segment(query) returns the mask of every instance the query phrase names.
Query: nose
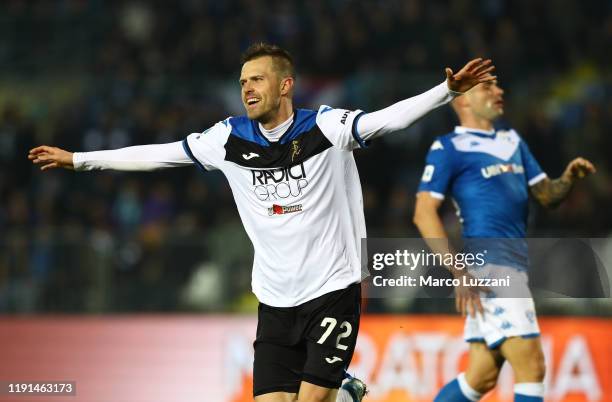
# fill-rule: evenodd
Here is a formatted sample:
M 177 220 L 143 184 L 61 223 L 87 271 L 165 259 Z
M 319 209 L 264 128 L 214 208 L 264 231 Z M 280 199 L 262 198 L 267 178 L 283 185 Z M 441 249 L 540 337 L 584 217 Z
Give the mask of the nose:
M 248 93 L 252 92 L 252 85 L 250 81 L 248 80 L 245 82 L 244 83 L 242 89 L 245 94 Z

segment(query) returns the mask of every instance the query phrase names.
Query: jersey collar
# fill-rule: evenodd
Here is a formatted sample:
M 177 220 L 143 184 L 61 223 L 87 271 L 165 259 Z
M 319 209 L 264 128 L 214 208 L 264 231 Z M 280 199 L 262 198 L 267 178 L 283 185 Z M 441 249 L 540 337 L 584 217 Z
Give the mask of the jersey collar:
M 258 122 L 258 127 L 261 133 L 269 140 L 273 137 L 275 142 L 290 128 L 294 120 L 295 116 L 295 111 L 286 121 L 271 129 L 270 130 L 266 130 L 261 123 Z
M 456 126 L 454 131 L 459 134 L 463 134 L 467 133 L 474 134 L 479 134 L 489 136 L 494 136 L 496 132 L 493 128 L 493 130 L 485 130 L 460 126 Z
M 297 120 L 297 109 L 293 109 L 293 113 L 289 119 L 271 130 L 269 131 L 273 131 L 283 126 L 284 126 L 290 121 L 289 125 L 281 136 L 275 141 L 270 141 L 267 136 L 262 133 L 263 126 L 258 122 L 254 120 L 250 120 L 255 132 L 269 145 L 276 144 L 281 144 L 283 139 L 291 132 L 294 127 Z

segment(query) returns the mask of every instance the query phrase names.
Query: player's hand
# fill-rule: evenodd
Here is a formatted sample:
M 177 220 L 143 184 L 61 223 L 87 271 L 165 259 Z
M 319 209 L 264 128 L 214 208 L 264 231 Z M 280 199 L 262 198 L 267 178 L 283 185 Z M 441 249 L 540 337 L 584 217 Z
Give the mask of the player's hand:
M 476 313 L 480 313 L 484 317 L 484 309 L 481 302 L 480 295 L 480 291 L 486 291 L 488 290 L 469 286 L 463 286 L 463 276 L 467 277 L 469 284 L 469 278 L 473 277 L 469 273 L 462 271 L 454 270 L 454 277 L 460 280 L 460 285 L 455 287 L 455 302 L 457 311 L 464 317 L 468 314 L 472 317 L 476 317 Z
M 453 73 L 452 69 L 447 67 L 445 70 L 447 84 L 449 89 L 456 92 L 465 92 L 478 84 L 495 80 L 498 78 L 490 73 L 495 69 L 495 67 L 490 59 L 484 60 L 481 57 L 470 61 L 460 70 L 456 73 Z
M 44 145 L 31 149 L 29 152 L 28 157 L 34 164 L 41 165 L 41 170 L 56 168 L 74 169 L 73 162 L 73 153 L 59 148 Z
M 566 168 L 563 174 L 563 178 L 572 182 L 577 179 L 581 179 L 587 176 L 596 172 L 595 166 L 589 161 L 581 157 L 578 157 L 570 162 Z

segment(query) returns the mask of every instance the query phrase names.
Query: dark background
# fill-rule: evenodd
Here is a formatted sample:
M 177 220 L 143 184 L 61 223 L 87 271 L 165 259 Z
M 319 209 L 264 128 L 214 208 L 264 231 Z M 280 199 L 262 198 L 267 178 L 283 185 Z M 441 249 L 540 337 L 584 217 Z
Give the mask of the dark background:
M 503 123 L 518 129 L 547 173 L 556 178 L 572 158 L 582 155 L 597 164 L 598 174 L 580 183 L 561 207 L 551 213 L 533 205 L 530 216 L 530 235 L 541 237 L 610 237 L 612 230 L 612 76 L 611 72 L 612 2 L 603 0 L 337 1 L 19 1 L 0 2 L 0 313 L 190 311 L 253 311 L 256 302 L 250 292 L 251 247 L 241 226 L 229 188 L 220 172 L 203 174 L 195 167 L 149 173 L 75 172 L 38 172 L 26 158 L 28 149 L 39 144 L 56 145 L 75 152 L 181 140 L 190 133 L 203 131 L 219 120 L 242 113 L 238 82 L 241 52 L 252 42 L 264 40 L 286 47 L 296 59 L 298 73 L 296 107 L 317 107 L 321 104 L 372 111 L 428 89 L 444 80 L 444 67 L 458 68 L 475 55 L 494 59 L 507 104 Z M 374 142 L 369 150 L 355 151 L 363 186 L 369 236 L 418 236 L 411 219 L 415 192 L 427 149 L 435 136 L 450 132 L 457 121 L 446 106 L 404 131 Z M 543 301 L 539 311 L 560 314 L 611 314 L 611 301 L 585 299 L 559 303 Z M 413 300 L 407 298 L 369 304 L 372 311 L 451 311 L 449 301 Z M 443 213 L 452 233 L 459 232 L 452 206 L 446 206 Z

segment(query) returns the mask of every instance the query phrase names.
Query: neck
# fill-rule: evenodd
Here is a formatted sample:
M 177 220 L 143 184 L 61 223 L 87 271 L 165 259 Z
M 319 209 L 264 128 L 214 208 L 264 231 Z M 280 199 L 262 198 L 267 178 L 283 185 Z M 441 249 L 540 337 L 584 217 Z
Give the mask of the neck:
M 293 108 L 292 103 L 290 99 L 282 98 L 279 107 L 275 112 L 274 115 L 264 121 L 259 121 L 262 127 L 268 130 L 274 129 L 276 127 L 285 122 L 292 116 L 293 112 Z
M 460 119 L 460 125 L 464 127 L 477 129 L 484 130 L 488 131 L 493 130 L 493 124 L 492 120 L 472 115 L 470 116 L 465 116 Z

